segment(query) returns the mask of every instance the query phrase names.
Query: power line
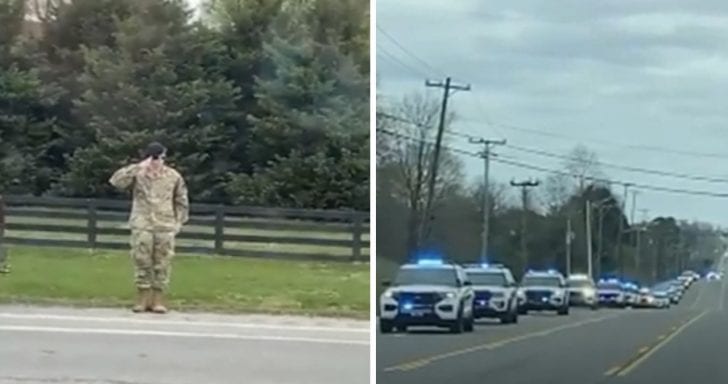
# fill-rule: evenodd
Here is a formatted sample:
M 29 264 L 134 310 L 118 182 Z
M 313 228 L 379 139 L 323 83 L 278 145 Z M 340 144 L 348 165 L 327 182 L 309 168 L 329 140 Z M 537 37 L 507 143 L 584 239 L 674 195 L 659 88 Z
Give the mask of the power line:
M 581 138 L 570 135 L 560 134 L 552 132 L 548 132 L 543 130 L 523 127 L 510 124 L 487 122 L 491 127 L 499 127 L 510 130 L 516 131 L 548 137 L 573 141 L 591 142 L 593 143 L 633 149 L 673 154 L 692 157 L 728 159 L 728 155 L 717 153 L 711 153 L 683 150 L 650 145 L 638 144 L 627 144 L 608 140 L 593 138 Z M 460 117 L 460 120 L 474 122 L 480 122 L 479 120 Z
M 605 167 L 639 173 L 697 181 L 716 183 L 728 183 L 728 179 L 724 178 L 683 173 L 623 165 L 601 161 L 596 163 Z M 556 154 L 551 152 L 510 144 L 506 146 L 518 151 L 534 154 L 546 157 L 564 160 L 571 160 L 572 158 L 567 155 Z M 444 130 L 451 135 L 472 140 L 478 137 L 449 129 Z M 417 125 L 417 124 L 406 119 L 387 114 L 381 114 L 382 117 L 393 119 L 399 122 Z
M 670 177 L 693 180 L 694 181 L 701 181 L 717 183 L 728 183 L 728 179 L 724 178 L 705 176 L 696 175 L 652 169 L 622 165 L 600 161 L 597 161 L 596 164 L 607 167 L 628 171 Z M 566 155 L 561 155 L 546 151 L 508 144 L 508 147 L 518 151 L 534 154 L 546 157 L 567 160 L 571 160 L 572 158 Z
M 445 77 L 445 73 L 439 69 L 435 68 L 405 47 L 395 38 L 390 34 L 383 29 L 380 25 L 377 25 L 377 30 L 381 33 L 401 50 L 406 54 L 420 63 L 430 71 L 439 76 Z
M 720 193 L 708 191 L 665 187 L 638 183 L 621 181 L 610 179 L 585 176 L 584 179 L 591 181 L 615 185 L 628 185 L 634 188 L 659 192 L 688 195 L 699 196 L 722 198 L 728 198 L 728 193 Z M 552 169 L 515 160 L 504 159 L 502 155 L 497 157 L 493 156 L 492 160 L 509 166 L 541 172 L 572 177 L 580 177 L 580 175 L 566 171 Z M 388 129 L 380 128 L 376 131 L 411 141 L 423 143 L 434 146 L 434 143 L 414 137 L 397 133 Z M 473 152 L 450 146 L 442 145 L 442 148 L 446 149 L 454 153 L 476 158 L 481 158 L 479 153 Z
M 427 77 L 427 74 L 413 67 L 401 60 L 396 56 L 384 48 L 377 45 L 377 54 L 382 54 L 386 58 L 398 64 L 409 71 L 418 75 L 422 77 Z

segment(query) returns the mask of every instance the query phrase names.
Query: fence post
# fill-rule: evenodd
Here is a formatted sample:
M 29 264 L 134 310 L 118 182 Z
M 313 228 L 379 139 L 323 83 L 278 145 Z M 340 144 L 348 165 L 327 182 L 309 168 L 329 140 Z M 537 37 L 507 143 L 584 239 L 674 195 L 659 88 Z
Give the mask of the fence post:
M 353 224 L 352 255 L 352 261 L 360 261 L 362 252 L 362 244 L 363 224 L 363 220 L 362 216 L 357 213 L 354 213 Z
M 97 205 L 95 199 L 87 199 L 88 207 L 88 217 L 87 240 L 90 248 L 95 250 L 97 239 Z
M 218 205 L 215 211 L 215 241 L 214 246 L 216 254 L 220 255 L 224 254 L 224 229 L 225 211 L 223 205 Z

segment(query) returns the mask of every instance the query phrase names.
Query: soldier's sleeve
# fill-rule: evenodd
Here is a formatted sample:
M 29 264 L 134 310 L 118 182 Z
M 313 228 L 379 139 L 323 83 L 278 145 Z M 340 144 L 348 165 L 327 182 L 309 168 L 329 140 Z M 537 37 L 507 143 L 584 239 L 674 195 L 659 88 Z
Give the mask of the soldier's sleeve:
M 174 196 L 174 200 L 175 212 L 177 221 L 180 226 L 184 224 L 188 221 L 189 217 L 189 205 L 188 192 L 186 184 L 183 178 L 179 177 L 175 187 Z
M 133 164 L 124 167 L 116 171 L 111 177 L 109 181 L 111 185 L 119 189 L 128 189 L 133 183 L 138 170 L 139 164 Z

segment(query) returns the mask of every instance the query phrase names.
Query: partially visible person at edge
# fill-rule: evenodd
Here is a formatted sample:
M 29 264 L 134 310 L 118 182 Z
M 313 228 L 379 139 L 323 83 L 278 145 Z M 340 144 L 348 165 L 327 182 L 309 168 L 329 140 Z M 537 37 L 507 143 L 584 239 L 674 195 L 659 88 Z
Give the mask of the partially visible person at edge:
M 147 311 L 158 313 L 166 313 L 167 309 L 164 304 L 164 294 L 169 284 L 171 272 L 171 264 L 175 248 L 175 238 L 189 218 L 189 204 L 187 187 L 183 178 L 176 170 L 164 164 L 167 149 L 157 142 L 149 144 L 144 154 L 146 158 L 141 162 L 126 166 L 116 171 L 110 179 L 112 185 L 121 190 L 132 190 L 133 202 L 129 223 L 131 231 L 131 255 L 135 264 L 135 282 L 137 290 L 137 299 L 132 311 L 137 313 Z

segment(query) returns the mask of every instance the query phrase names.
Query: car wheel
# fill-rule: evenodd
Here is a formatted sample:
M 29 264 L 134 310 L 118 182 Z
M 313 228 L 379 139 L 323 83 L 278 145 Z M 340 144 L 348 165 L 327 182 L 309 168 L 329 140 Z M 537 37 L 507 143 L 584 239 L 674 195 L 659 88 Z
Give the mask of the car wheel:
M 384 334 L 391 333 L 393 330 L 393 326 L 392 322 L 388 320 L 384 320 L 380 319 L 380 330 L 382 334 Z
M 450 326 L 450 333 L 459 334 L 463 332 L 465 324 L 465 320 L 463 314 L 463 310 L 462 305 L 460 309 L 459 309 L 457 317 Z
M 559 309 L 557 313 L 561 316 L 565 316 L 569 314 L 569 307 L 565 307 L 560 309 Z
M 512 314 L 512 321 L 510 321 L 514 324 L 516 324 L 518 323 L 518 319 L 519 315 L 518 315 L 517 311 L 513 311 Z
M 463 332 L 464 324 L 462 317 L 459 316 L 450 326 L 450 333 L 457 334 L 459 334 Z
M 465 322 L 464 326 L 464 330 L 467 332 L 473 332 L 474 330 L 474 321 L 475 321 L 473 316 L 472 316 Z

